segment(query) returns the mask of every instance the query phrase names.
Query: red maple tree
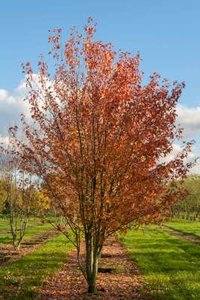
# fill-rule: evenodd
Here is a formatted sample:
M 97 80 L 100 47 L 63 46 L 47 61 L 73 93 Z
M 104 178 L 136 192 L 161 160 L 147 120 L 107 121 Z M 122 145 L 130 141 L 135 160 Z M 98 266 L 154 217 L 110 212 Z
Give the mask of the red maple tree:
M 53 56 L 55 63 L 50 72 L 47 64 L 42 58 L 39 62 L 38 66 L 37 85 L 30 62 L 23 66 L 27 77 L 27 84 L 29 91 L 27 98 L 29 103 L 33 122 L 29 124 L 22 115 L 23 130 L 26 136 L 25 142 L 18 139 L 14 129 L 13 134 L 16 138 L 18 152 L 23 158 L 23 169 L 38 176 L 45 182 L 52 204 L 63 217 L 75 235 L 74 243 L 77 249 L 78 256 L 81 269 L 88 283 L 88 292 L 94 292 L 99 258 L 105 239 L 120 229 L 125 230 L 130 223 L 137 226 L 142 223 L 157 222 L 166 216 L 172 204 L 183 196 L 180 185 L 176 183 L 186 175 L 189 165 L 184 163 L 184 159 L 190 150 L 191 143 L 185 144 L 182 151 L 173 159 L 163 162 L 163 159 L 173 150 L 173 142 L 181 137 L 181 129 L 176 128 L 176 105 L 185 84 L 176 82 L 172 84 L 165 80 L 161 81 L 158 74 L 153 74 L 148 84 L 142 84 L 142 73 L 139 68 L 140 58 L 139 54 L 133 56 L 129 53 L 115 52 L 111 44 L 107 44 L 93 39 L 96 27 L 90 18 L 84 29 L 83 35 L 73 29 L 67 42 L 63 45 L 61 41 L 61 29 L 56 29 L 48 39 L 52 46 L 49 54 Z M 85 261 L 80 260 L 80 245 L 82 235 L 85 241 Z M 70 238 L 67 231 L 66 236 Z

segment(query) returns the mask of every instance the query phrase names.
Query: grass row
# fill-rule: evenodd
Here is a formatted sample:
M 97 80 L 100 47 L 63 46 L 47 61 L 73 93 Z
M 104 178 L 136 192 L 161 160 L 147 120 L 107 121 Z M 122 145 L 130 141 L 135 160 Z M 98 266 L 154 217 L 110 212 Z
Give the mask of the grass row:
M 154 299 L 169 300 L 181 300 L 190 299 L 199 300 L 200 290 L 200 250 L 199 246 L 183 241 L 171 236 L 167 233 L 162 231 L 162 229 L 155 226 L 151 226 L 142 231 L 130 231 L 121 239 L 123 243 L 128 249 L 132 258 L 137 261 L 145 280 L 147 287 L 152 294 Z M 0 299 L 11 299 L 15 300 L 36 299 L 40 287 L 45 280 L 61 267 L 66 258 L 67 251 L 73 246 L 67 242 L 64 236 L 60 235 L 55 238 L 50 240 L 34 252 L 11 264 L 6 267 L 0 267 Z M 196 236 L 200 236 L 199 229 L 200 223 L 196 222 L 172 221 L 166 224 L 173 229 L 180 231 L 186 234 L 192 234 Z M 26 238 L 29 239 L 32 235 L 40 233 L 50 228 L 50 224 L 42 224 L 38 219 L 32 219 L 30 223 L 30 227 Z M 0 238 L 4 236 L 6 235 L 1 233 Z M 5 223 L 3 223 L 4 228 L 7 228 Z M 0 218 L 0 227 L 2 221 Z
M 200 222 L 195 221 L 179 220 L 173 220 L 171 221 L 166 223 L 166 227 L 167 226 L 170 228 L 185 234 L 187 235 L 191 235 L 200 238 Z
M 139 231 L 129 231 L 125 236 L 121 238 L 122 243 L 128 248 L 130 255 L 138 264 L 145 281 L 147 284 L 147 289 L 153 294 L 153 298 L 164 300 L 180 300 L 191 299 L 200 300 L 200 249 L 197 245 L 179 240 L 179 239 L 171 236 L 157 227 L 152 227 L 145 228 L 145 232 Z
M 55 238 L 45 243 L 44 245 L 34 252 L 9 265 L 0 268 L 0 299 L 17 300 L 22 300 L 33 299 L 37 298 L 38 293 L 39 289 L 45 280 L 61 267 L 64 262 L 66 261 L 67 253 L 72 247 L 70 243 L 66 241 L 66 238 L 61 234 Z

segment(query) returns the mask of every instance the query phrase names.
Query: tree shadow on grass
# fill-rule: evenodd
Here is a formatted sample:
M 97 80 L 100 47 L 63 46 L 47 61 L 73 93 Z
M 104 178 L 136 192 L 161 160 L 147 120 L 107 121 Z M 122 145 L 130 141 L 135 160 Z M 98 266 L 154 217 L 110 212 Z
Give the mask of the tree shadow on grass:
M 160 232 L 156 235 L 151 232 L 150 234 L 137 236 L 133 234 L 121 239 L 129 249 L 131 257 L 138 262 L 141 271 L 144 275 L 146 280 L 149 284 L 149 289 L 153 290 L 154 295 L 159 299 L 165 300 L 180 299 L 194 299 L 199 300 L 200 290 L 200 255 L 199 246 L 188 242 L 183 241 Z
M 48 275 L 53 273 L 65 260 L 66 256 L 63 252 L 54 252 L 50 255 L 43 253 L 33 253 L 24 257 L 18 261 L 12 263 L 6 267 L 1 267 L 0 272 L 0 292 L 1 297 L 6 300 L 10 300 L 19 299 L 19 300 L 26 299 L 35 299 L 38 289 L 41 285 L 43 281 Z

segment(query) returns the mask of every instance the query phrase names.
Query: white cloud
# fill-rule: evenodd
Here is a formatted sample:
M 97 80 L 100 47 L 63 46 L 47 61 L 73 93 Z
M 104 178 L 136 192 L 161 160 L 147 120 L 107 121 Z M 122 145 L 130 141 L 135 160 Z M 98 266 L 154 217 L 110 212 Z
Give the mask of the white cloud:
M 188 157 L 185 159 L 185 163 L 191 162 L 194 163 L 195 161 L 195 165 L 190 169 L 189 173 L 192 174 L 196 174 L 196 173 L 200 174 L 200 160 L 198 160 L 196 159 L 200 156 L 199 147 L 193 145 L 192 147 L 192 151 L 188 153 Z M 160 162 L 168 162 L 174 159 L 178 154 L 178 153 L 182 152 L 183 148 L 184 147 L 179 144 L 174 143 L 172 146 L 173 146 L 173 149 L 170 154 L 169 154 L 164 158 L 161 159 Z
M 198 157 L 200 157 L 200 106 L 194 107 L 189 107 L 185 105 L 178 105 L 177 108 L 177 113 L 178 115 L 177 120 L 177 124 L 180 124 L 184 129 L 183 135 L 186 140 L 192 140 L 192 139 L 196 140 L 195 148 L 193 145 L 192 151 L 189 155 L 188 160 L 193 160 Z M 200 173 L 200 160 L 197 160 L 197 162 L 195 166 L 191 169 L 190 173 Z M 178 151 L 177 147 L 173 152 L 177 149 Z
M 31 119 L 29 107 L 29 105 L 27 101 L 23 101 L 27 93 L 28 89 L 26 85 L 26 76 L 13 91 L 8 91 L 2 88 L 2 90 L 0 87 L 0 136 L 6 136 L 8 132 L 9 127 L 16 125 L 20 125 L 19 124 L 20 115 L 23 113 L 26 117 Z M 41 84 L 39 79 L 38 74 L 32 74 L 33 80 L 33 85 L 36 89 L 40 89 L 41 88 Z M 53 86 L 51 81 L 47 79 L 46 86 L 48 88 L 52 87 L 51 93 L 55 93 L 54 92 Z M 39 104 L 42 108 L 42 99 L 43 95 L 42 90 L 40 94 L 41 99 L 37 100 L 39 101 Z
M 179 123 L 184 129 L 184 137 L 192 139 L 193 138 L 197 135 L 199 135 L 200 138 L 200 107 L 189 107 L 181 105 L 178 105 L 177 108 L 177 115 L 178 113 L 177 123 Z
M 4 89 L 0 89 L 0 101 L 2 101 L 8 97 L 8 92 Z
M 14 125 L 19 124 L 19 118 L 21 113 L 28 114 L 28 105 L 24 100 L 26 88 L 25 87 L 25 80 L 22 80 L 18 86 L 17 88 L 12 91 L 11 92 L 4 89 L 0 89 L 0 135 L 2 136 L 6 136 L 8 131 L 9 127 Z
M 9 141 L 9 140 L 8 136 L 1 136 L 0 134 L 0 144 L 8 145 Z

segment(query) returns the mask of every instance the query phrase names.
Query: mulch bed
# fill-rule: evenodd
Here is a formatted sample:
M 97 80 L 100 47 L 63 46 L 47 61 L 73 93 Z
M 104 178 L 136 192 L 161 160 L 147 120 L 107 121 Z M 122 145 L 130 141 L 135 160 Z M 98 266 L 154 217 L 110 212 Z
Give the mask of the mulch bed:
M 114 237 L 113 239 L 108 240 L 104 247 L 102 255 L 99 264 L 100 273 L 98 273 L 97 284 L 97 295 L 92 295 L 87 293 L 87 285 L 78 267 L 76 259 L 76 252 L 74 250 L 69 253 L 68 260 L 57 274 L 46 282 L 40 292 L 40 300 L 65 300 L 70 299 L 89 300 L 93 299 L 110 300 L 125 299 L 123 300 L 140 299 L 153 299 L 146 295 L 145 297 L 144 283 L 140 275 L 137 265 L 129 257 L 125 248 Z M 141 294 L 141 288 L 143 288 L 143 293 Z

